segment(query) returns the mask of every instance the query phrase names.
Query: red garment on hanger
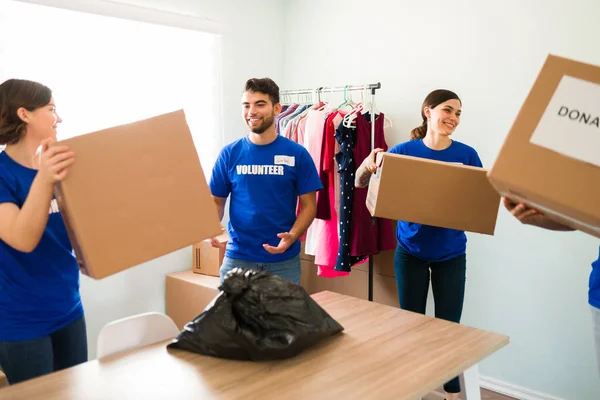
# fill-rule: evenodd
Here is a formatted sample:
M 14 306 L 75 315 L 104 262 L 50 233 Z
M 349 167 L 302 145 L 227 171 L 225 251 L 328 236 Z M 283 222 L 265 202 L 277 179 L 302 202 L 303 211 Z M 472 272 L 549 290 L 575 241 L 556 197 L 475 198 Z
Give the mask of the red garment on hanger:
M 336 188 L 339 192 L 339 176 L 334 156 L 336 144 L 335 133 L 339 119 L 343 118 L 344 113 L 337 110 L 328 115 L 325 123 L 323 143 L 323 149 L 321 163 L 322 167 L 320 172 L 322 184 L 325 188 L 317 193 L 317 209 L 319 214 L 319 203 L 321 208 L 327 208 L 328 219 L 322 218 L 313 220 L 313 225 L 317 227 L 320 239 L 315 250 L 315 263 L 318 267 L 318 276 L 329 278 L 333 278 L 346 276 L 350 273 L 346 271 L 335 271 L 336 262 L 339 245 L 339 221 L 338 214 L 339 204 L 336 204 Z
M 391 220 L 380 218 L 375 218 L 375 225 L 372 224 L 371 216 L 366 206 L 368 188 L 355 188 L 353 202 L 350 238 L 350 256 L 363 256 L 376 254 L 382 251 L 396 249 L 396 238 Z M 357 168 L 371 152 L 371 130 L 370 113 L 356 113 L 356 145 L 353 152 Z M 378 113 L 375 120 L 375 136 L 374 147 L 387 151 L 388 147 L 385 141 L 384 130 L 384 113 Z

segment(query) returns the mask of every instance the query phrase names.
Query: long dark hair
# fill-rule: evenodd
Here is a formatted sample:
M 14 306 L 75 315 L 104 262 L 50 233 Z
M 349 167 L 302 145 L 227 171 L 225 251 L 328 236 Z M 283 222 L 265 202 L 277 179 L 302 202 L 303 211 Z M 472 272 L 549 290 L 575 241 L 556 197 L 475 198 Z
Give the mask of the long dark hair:
M 0 84 L 0 145 L 15 144 L 21 140 L 25 132 L 26 124 L 18 115 L 17 111 L 22 107 L 29 111 L 33 111 L 49 104 L 52 96 L 51 90 L 47 87 L 39 83 L 27 80 L 15 79 L 10 79 Z
M 424 110 L 426 107 L 433 108 L 437 107 L 440 104 L 445 102 L 449 100 L 455 99 L 462 103 L 460 99 L 457 94 L 449 90 L 443 89 L 439 89 L 433 91 L 427 95 L 421 107 L 421 114 L 423 121 L 421 125 L 413 129 L 410 133 L 410 140 L 416 140 L 424 138 L 426 136 L 428 125 Z

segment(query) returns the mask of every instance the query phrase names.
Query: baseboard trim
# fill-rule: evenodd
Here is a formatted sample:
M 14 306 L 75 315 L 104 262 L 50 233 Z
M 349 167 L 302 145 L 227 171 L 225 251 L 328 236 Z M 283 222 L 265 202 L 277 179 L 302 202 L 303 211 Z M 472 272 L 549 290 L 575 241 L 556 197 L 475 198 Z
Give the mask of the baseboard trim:
M 566 400 L 528 389 L 480 375 L 480 386 L 488 390 L 492 391 L 521 400 Z

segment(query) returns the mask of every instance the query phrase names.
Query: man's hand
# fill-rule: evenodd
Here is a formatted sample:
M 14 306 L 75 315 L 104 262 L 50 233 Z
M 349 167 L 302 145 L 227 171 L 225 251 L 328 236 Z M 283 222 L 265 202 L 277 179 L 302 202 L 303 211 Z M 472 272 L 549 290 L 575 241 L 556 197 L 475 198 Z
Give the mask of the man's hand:
M 503 202 L 506 209 L 522 223 L 525 224 L 539 227 L 550 230 L 559 231 L 572 231 L 575 229 L 559 223 L 547 217 L 541 212 L 522 203 L 517 203 L 505 197 L 504 196 Z
M 292 234 L 288 232 L 283 232 L 285 233 L 280 233 L 276 236 L 281 239 L 277 247 L 272 246 L 267 244 L 263 244 L 264 249 L 271 254 L 279 254 L 283 253 L 296 241 L 296 237 Z
M 226 247 L 227 241 L 223 241 L 222 238 L 224 231 L 225 233 L 225 229 L 222 225 L 221 227 L 221 235 L 214 237 L 211 238 L 211 243 L 212 247 L 217 248 L 222 248 Z
M 523 203 L 516 203 L 509 199 L 504 197 L 503 201 L 506 209 L 516 218 L 521 222 L 525 224 L 532 224 L 530 223 L 536 220 L 532 217 L 539 216 L 544 216 L 541 212 L 536 209 L 529 207 Z

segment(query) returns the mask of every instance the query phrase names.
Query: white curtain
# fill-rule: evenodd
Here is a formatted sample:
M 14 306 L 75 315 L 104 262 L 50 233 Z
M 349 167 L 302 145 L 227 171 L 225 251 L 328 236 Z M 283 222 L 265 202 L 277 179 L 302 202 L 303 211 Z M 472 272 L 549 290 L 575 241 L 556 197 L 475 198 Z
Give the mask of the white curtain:
M 220 37 L 216 34 L 158 24 L 137 21 L 14 1 L 0 0 L 0 82 L 10 78 L 20 78 L 38 81 L 52 88 L 59 115 L 64 121 L 59 127 L 59 140 L 120 124 L 131 122 L 178 109 L 184 109 L 205 174 L 209 173 L 219 150 L 223 146 L 221 97 Z

